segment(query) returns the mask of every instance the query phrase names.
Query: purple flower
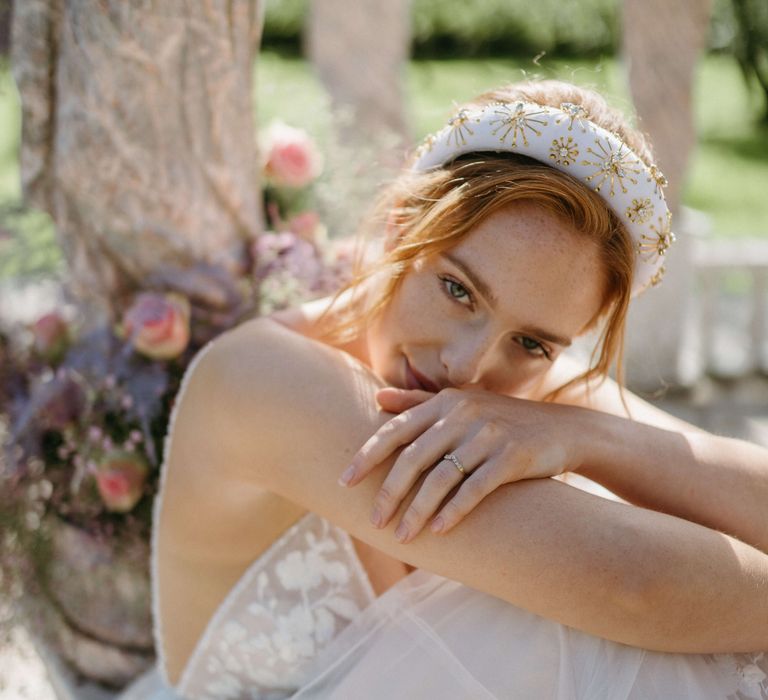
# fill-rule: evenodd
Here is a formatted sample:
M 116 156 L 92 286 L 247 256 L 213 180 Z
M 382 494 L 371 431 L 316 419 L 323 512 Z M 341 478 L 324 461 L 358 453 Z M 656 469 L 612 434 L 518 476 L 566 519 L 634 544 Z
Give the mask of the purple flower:
M 78 383 L 69 376 L 62 380 L 56 379 L 50 382 L 44 387 L 42 395 L 42 403 L 39 413 L 40 422 L 46 428 L 61 431 L 76 421 L 81 413 L 85 405 L 85 397 L 83 391 Z

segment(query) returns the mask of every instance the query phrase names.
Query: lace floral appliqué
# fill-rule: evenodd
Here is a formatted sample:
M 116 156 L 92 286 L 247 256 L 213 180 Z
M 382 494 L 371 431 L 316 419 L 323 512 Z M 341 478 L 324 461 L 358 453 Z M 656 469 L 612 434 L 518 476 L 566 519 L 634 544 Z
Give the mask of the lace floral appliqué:
M 310 662 L 374 597 L 369 583 L 359 564 L 347 535 L 320 517 L 309 514 L 287 532 L 256 562 L 235 587 L 214 617 L 191 660 L 178 689 L 190 697 L 221 700 L 252 698 L 275 700 L 286 697 L 302 684 L 304 672 Z
M 729 695 L 727 700 L 768 700 L 768 659 L 765 652 L 756 652 L 754 653 L 732 654 L 719 654 L 710 656 L 727 674 L 732 676 L 734 680 L 735 691 Z

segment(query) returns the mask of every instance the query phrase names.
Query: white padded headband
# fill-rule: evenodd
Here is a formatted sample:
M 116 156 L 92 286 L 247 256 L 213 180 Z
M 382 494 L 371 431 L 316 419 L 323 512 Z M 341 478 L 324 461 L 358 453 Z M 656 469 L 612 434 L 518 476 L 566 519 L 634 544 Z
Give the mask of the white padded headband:
M 631 294 L 635 296 L 648 287 L 659 283 L 664 273 L 664 256 L 675 238 L 671 230 L 671 216 L 662 192 L 667 180 L 655 165 L 648 166 L 616 135 L 591 122 L 584 107 L 570 103 L 562 103 L 559 108 L 521 101 L 508 103 L 494 103 L 478 109 L 463 109 L 438 132 L 427 137 L 417 151 L 413 170 L 422 171 L 449 163 L 460 155 L 473 152 L 514 152 L 533 158 L 569 174 L 600 194 L 629 230 L 635 243 L 636 257 Z

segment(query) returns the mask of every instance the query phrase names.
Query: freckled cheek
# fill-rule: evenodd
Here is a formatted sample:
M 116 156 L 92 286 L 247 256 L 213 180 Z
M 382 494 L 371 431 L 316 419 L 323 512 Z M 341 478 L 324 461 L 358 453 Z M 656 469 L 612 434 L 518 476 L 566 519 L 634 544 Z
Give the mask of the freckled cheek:
M 429 285 L 427 279 L 423 277 L 413 280 L 407 280 L 404 285 L 393 309 L 393 321 L 399 335 L 408 339 L 431 335 L 446 324 L 446 310 L 442 304 L 437 291 Z

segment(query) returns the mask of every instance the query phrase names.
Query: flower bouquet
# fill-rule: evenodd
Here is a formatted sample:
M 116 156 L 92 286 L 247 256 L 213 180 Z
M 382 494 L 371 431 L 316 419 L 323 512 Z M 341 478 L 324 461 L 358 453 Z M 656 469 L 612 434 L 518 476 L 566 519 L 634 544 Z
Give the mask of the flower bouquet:
M 113 319 L 84 321 L 72 308 L 55 308 L 28 325 L 0 332 L 0 435 L 4 448 L 0 468 L 0 593 L 17 601 L 27 623 L 39 623 L 36 629 L 82 675 L 112 686 L 122 686 L 153 662 L 148 564 L 152 505 L 157 490 L 169 417 L 184 371 L 203 344 L 244 319 L 335 291 L 350 273 L 351 259 L 330 244 L 318 216 L 307 205 L 322 161 L 305 133 L 279 124 L 264 134 L 265 207 L 273 229 L 245 243 L 251 265 L 229 286 L 240 294 L 236 312 L 215 317 L 201 313 L 192 297 L 179 291 L 187 287 L 182 279 L 175 289 L 137 289 L 126 308 L 114 310 Z M 211 270 L 203 263 L 191 275 Z M 161 271 L 157 279 L 174 279 Z

